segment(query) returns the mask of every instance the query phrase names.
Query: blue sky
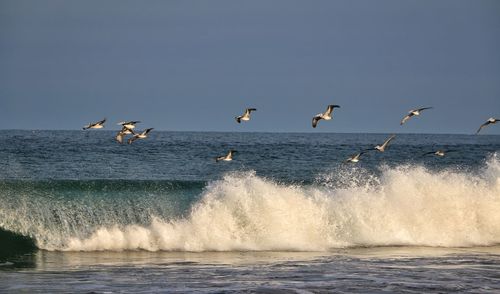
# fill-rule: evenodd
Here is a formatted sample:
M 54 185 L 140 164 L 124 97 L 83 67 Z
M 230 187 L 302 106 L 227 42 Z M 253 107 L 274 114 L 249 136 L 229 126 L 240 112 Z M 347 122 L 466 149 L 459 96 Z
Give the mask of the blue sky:
M 114 122 L 125 120 L 142 120 L 144 127 L 154 127 L 159 130 L 196 131 L 365 132 L 473 133 L 490 116 L 500 117 L 500 1 L 471 0 L 301 1 L 51 1 L 0 0 L 0 121 L 2 129 L 78 129 L 86 123 L 106 117 L 112 122 L 106 128 L 116 129 Z M 321 123 L 317 129 L 311 129 L 311 117 L 332 103 L 342 105 L 333 121 Z M 410 108 L 433 105 L 431 110 L 400 128 L 399 121 Z M 238 125 L 233 118 L 249 106 L 259 109 L 249 123 Z M 500 134 L 500 125 L 485 129 L 485 133 Z

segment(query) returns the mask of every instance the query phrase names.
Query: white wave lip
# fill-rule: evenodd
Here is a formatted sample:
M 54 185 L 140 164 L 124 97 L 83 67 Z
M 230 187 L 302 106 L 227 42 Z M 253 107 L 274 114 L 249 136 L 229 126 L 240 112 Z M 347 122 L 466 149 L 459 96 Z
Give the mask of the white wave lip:
M 211 184 L 206 188 L 202 200 L 194 206 L 189 216 L 182 220 L 167 221 L 157 218 L 148 226 L 131 225 L 98 228 L 88 239 L 70 238 L 62 250 L 75 251 L 116 250 L 222 251 L 275 250 L 300 251 L 324 251 L 334 248 L 365 246 L 392 246 L 397 245 L 459 247 L 500 245 L 500 165 L 495 156 L 480 175 L 473 176 L 466 172 L 452 171 L 433 172 L 418 166 L 385 169 L 376 184 L 350 186 L 346 188 L 330 188 L 326 186 L 304 187 L 283 185 L 258 177 L 253 173 L 233 174 Z

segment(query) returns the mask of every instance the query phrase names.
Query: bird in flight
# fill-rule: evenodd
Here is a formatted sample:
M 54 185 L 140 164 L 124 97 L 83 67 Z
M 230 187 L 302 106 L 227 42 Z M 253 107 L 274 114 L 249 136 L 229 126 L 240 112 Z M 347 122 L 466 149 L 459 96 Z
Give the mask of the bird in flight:
M 454 152 L 456 152 L 456 150 L 436 150 L 438 151 L 434 151 L 428 152 L 423 154 L 423 156 L 431 154 L 433 154 L 440 157 L 444 157 L 447 153 Z
M 149 128 L 143 131 L 144 132 L 134 134 L 131 138 L 128 139 L 128 144 L 130 144 L 136 140 L 140 139 L 144 139 L 147 138 L 149 132 L 153 130 L 153 128 Z
M 410 111 L 409 111 L 408 115 L 407 115 L 401 120 L 400 125 L 402 125 L 412 117 L 415 116 L 419 116 L 423 110 L 430 109 L 433 107 L 424 107 L 422 108 L 414 109 Z
M 393 135 L 391 136 L 387 139 L 385 141 L 382 145 L 378 145 L 373 148 L 381 152 L 385 152 L 385 150 L 388 146 L 391 141 L 397 136 Z
M 480 126 L 476 133 L 477 135 L 481 130 L 482 128 L 487 126 L 491 124 L 495 124 L 500 121 L 500 119 L 493 118 L 489 118 L 487 121 Z
M 367 152 L 363 151 L 362 152 L 358 152 L 360 153 L 355 154 L 350 157 L 344 162 L 348 163 L 347 162 L 355 163 L 359 162 L 359 159 L 360 161 L 362 155 Z
M 135 135 L 135 132 L 133 130 L 126 127 L 122 127 L 122 128 L 117 134 L 115 138 L 119 143 L 123 143 L 123 139 L 125 136 L 130 134 Z
M 335 107 L 336 108 L 340 108 L 340 106 L 338 105 L 328 105 L 327 109 L 324 113 L 320 113 L 314 116 L 312 120 L 312 127 L 315 128 L 320 120 L 324 119 L 325 120 L 331 120 L 332 118 L 332 113 Z
M 121 125 L 126 128 L 129 129 L 133 129 L 135 128 L 135 124 L 140 123 L 140 121 L 128 121 L 126 122 L 120 122 L 116 125 Z
M 220 156 L 215 158 L 216 162 L 223 161 L 232 161 L 233 159 L 233 154 L 237 152 L 236 150 L 229 150 L 228 154 L 224 156 Z
M 250 116 L 252 111 L 256 111 L 258 109 L 254 108 L 247 108 L 244 113 L 243 115 L 235 117 L 235 121 L 236 119 L 237 123 L 241 123 L 241 121 L 248 121 L 250 120 Z
M 104 123 L 106 122 L 106 118 L 105 118 L 102 120 L 94 123 L 90 123 L 82 128 L 84 129 L 82 130 L 91 129 L 99 129 L 104 128 Z

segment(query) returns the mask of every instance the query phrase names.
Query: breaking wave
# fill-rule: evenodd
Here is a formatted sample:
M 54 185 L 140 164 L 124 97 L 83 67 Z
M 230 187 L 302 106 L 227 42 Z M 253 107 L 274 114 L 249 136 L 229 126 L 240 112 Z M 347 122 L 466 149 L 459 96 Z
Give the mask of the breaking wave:
M 118 200 L 115 205 L 93 206 L 89 203 L 66 201 L 64 205 L 54 202 L 37 209 L 51 209 L 58 217 L 41 219 L 32 216 L 36 211 L 27 216 L 26 206 L 38 207 L 25 203 L 16 208 L 0 206 L 0 227 L 32 237 L 39 248 L 50 250 L 77 251 L 121 250 L 220 251 L 274 250 L 279 251 L 325 251 L 335 248 L 366 246 L 433 246 L 456 247 L 500 245 L 500 162 L 494 155 L 480 171 L 447 170 L 433 171 L 421 166 L 381 167 L 378 174 L 350 167 L 321 175 L 316 183 L 309 185 L 285 184 L 257 176 L 254 172 L 231 173 L 200 188 L 196 197 L 186 196 L 185 187 L 173 194 L 171 190 L 161 190 L 158 196 L 141 200 L 142 194 L 136 193 L 136 202 Z M 186 198 L 192 199 L 186 207 L 171 204 Z M 58 213 L 58 205 L 73 213 Z M 42 201 L 28 197 L 23 201 Z M 158 206 L 170 206 L 159 210 Z M 171 196 L 164 198 L 162 192 Z M 96 199 L 100 204 L 106 200 Z

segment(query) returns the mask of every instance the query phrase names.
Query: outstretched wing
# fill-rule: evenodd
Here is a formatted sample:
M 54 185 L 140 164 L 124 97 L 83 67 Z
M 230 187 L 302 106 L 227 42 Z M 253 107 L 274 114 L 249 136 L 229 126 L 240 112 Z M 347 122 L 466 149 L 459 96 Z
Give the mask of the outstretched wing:
M 481 130 L 482 128 L 490 124 L 490 123 L 488 120 L 487 122 L 482 124 L 476 132 L 477 135 Z
M 128 144 L 132 144 L 134 141 L 138 139 L 138 136 L 135 135 L 133 136 L 132 137 L 128 139 Z
M 115 138 L 119 143 L 123 143 L 123 139 L 124 135 L 122 131 L 118 132 L 118 133 Z
M 146 129 L 143 133 L 143 135 L 147 135 L 150 131 L 154 129 L 155 128 L 150 128 Z
M 423 111 L 424 110 L 434 108 L 432 107 L 425 107 L 417 109 L 417 111 Z
M 413 116 L 413 113 L 410 113 L 407 115 L 401 120 L 400 125 L 402 125 L 407 121 Z
M 390 142 L 397 136 L 393 135 L 390 137 L 384 142 L 382 146 L 383 148 L 387 147 Z
M 123 121 L 121 122 L 120 122 L 116 125 L 123 125 L 121 126 L 130 125 L 128 124 L 134 125 L 138 123 L 140 123 L 140 121 Z
M 104 119 L 96 123 L 96 125 L 102 125 L 106 122 L 106 118 L 104 118 Z
M 129 134 L 135 135 L 136 134 L 133 130 L 133 129 L 128 128 L 125 126 L 123 126 L 120 132 L 124 135 Z
M 258 109 L 254 108 L 247 108 L 245 112 L 246 114 L 250 114 L 252 111 L 256 111 Z
M 312 127 L 315 128 L 316 128 L 316 127 L 318 123 L 322 118 L 321 115 L 317 115 L 313 117 L 312 122 Z
M 338 105 L 328 105 L 327 108 L 326 112 L 328 115 L 332 113 L 334 108 L 340 108 L 340 106 Z

